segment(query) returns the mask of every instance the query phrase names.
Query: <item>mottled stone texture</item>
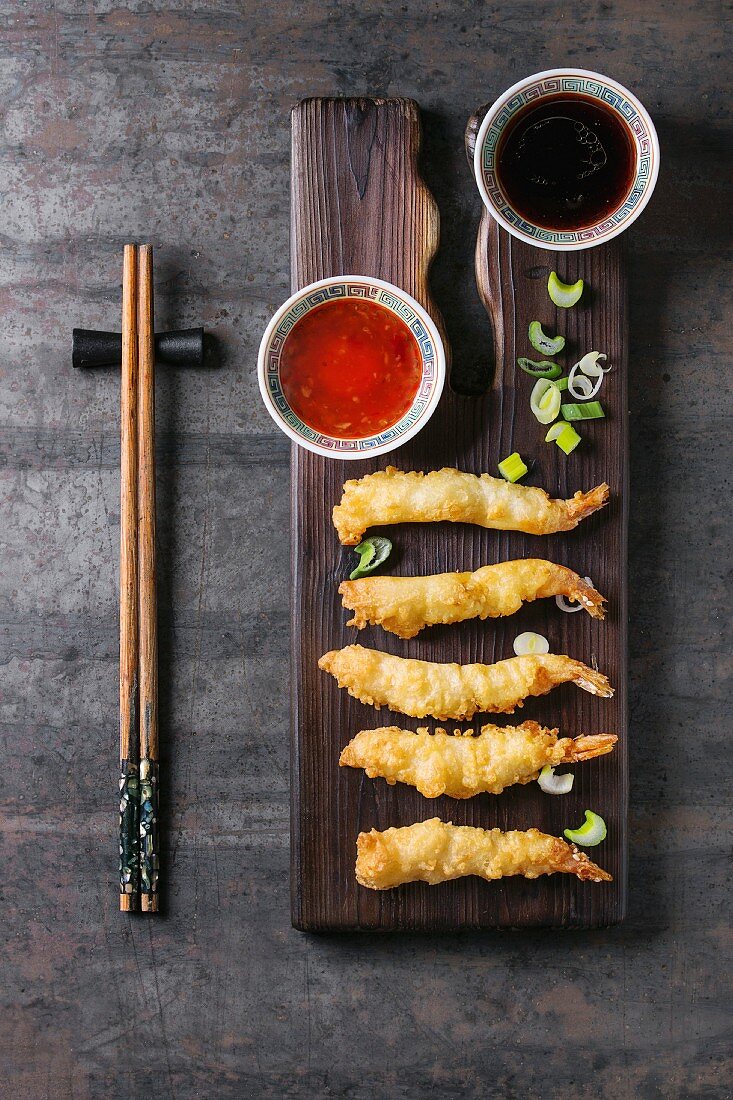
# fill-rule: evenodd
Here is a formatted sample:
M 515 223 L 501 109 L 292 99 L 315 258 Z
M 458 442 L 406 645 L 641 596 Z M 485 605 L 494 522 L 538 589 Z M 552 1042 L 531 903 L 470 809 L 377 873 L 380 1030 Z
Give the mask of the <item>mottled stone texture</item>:
M 2 894 L 0 1073 L 3 1095 L 81 1099 L 116 1096 L 405 1097 L 723 1097 L 732 1095 L 730 748 L 730 232 L 730 9 L 719 0 L 462 3 L 285 2 L 5 3 L 0 17 L 0 235 L 0 682 Z M 472 251 L 480 207 L 462 153 L 463 126 L 470 111 L 525 73 L 565 62 L 603 69 L 636 89 L 658 122 L 664 163 L 655 201 L 630 234 L 632 427 L 631 912 L 625 926 L 593 934 L 311 938 L 290 930 L 288 895 L 288 450 L 259 405 L 255 352 L 264 321 L 288 291 L 288 108 L 303 94 L 385 93 L 415 96 L 426 112 L 424 174 L 441 208 L 444 234 L 432 281 L 460 370 L 474 371 L 488 361 L 487 327 L 473 282 Z M 158 389 L 162 720 L 164 751 L 166 913 L 159 920 L 122 916 L 116 900 L 118 381 L 112 373 L 74 374 L 70 362 L 72 324 L 116 327 L 120 310 L 121 245 L 132 238 L 156 244 L 158 327 L 204 323 L 220 342 L 220 370 L 163 375 Z

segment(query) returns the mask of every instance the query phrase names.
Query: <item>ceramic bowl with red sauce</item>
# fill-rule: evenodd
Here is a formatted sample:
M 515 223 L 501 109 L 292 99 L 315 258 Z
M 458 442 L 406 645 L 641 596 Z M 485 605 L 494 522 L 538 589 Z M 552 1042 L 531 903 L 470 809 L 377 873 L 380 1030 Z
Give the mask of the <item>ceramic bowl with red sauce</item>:
M 288 299 L 270 321 L 260 344 L 258 367 L 260 391 L 267 410 L 280 429 L 296 443 L 327 458 L 355 459 L 387 453 L 417 434 L 429 420 L 438 403 L 445 380 L 445 352 L 437 327 L 422 306 L 411 296 L 392 284 L 371 277 L 338 276 L 311 284 Z

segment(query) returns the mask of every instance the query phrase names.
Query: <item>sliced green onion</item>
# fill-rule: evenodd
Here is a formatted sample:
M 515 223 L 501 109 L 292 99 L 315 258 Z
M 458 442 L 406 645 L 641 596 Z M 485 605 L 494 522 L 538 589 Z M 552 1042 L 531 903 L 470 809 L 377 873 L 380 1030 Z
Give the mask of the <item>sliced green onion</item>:
M 587 847 L 594 846 L 605 840 L 607 833 L 606 824 L 601 816 L 589 810 L 585 810 L 585 822 L 577 829 L 564 829 L 564 836 L 572 842 Z
M 577 365 L 572 369 L 568 379 L 568 390 L 569 394 L 579 400 L 587 400 L 595 396 L 599 391 L 602 381 L 600 378 L 596 380 L 595 384 L 587 377 L 583 375 L 576 376 Z
M 513 646 L 515 654 L 519 656 L 535 654 L 544 654 L 549 652 L 549 643 L 546 637 L 532 631 L 528 631 L 519 635 L 514 639 Z
M 607 358 L 605 353 L 592 351 L 587 353 L 574 365 L 569 374 L 568 385 L 568 392 L 577 399 L 586 400 L 595 396 L 598 392 L 602 383 L 604 374 L 612 368 L 604 368 L 599 364 L 599 360 Z M 595 383 L 590 382 L 591 378 L 595 379 Z
M 569 379 L 568 376 L 564 376 L 558 378 L 554 380 L 557 387 L 561 392 L 567 390 L 568 388 Z
M 589 377 L 599 377 L 611 370 L 610 366 L 605 368 L 599 365 L 599 359 L 607 359 L 607 354 L 595 351 L 590 351 L 584 355 L 575 367 Z
M 601 418 L 605 418 L 605 413 L 599 401 L 590 401 L 582 404 L 572 403 L 568 403 L 562 404 L 561 408 L 562 416 L 568 421 L 587 420 Z
M 537 321 L 532 321 L 529 326 L 529 339 L 532 346 L 535 350 L 543 354 L 550 355 L 555 355 L 561 352 L 565 345 L 565 338 L 560 335 L 553 337 L 546 335 L 543 330 L 541 322 Z
M 392 548 L 392 543 L 388 538 L 381 536 L 374 536 L 364 540 L 354 548 L 354 552 L 360 557 L 359 565 L 350 573 L 350 579 L 355 580 L 372 572 L 387 560 Z
M 535 417 L 542 424 L 549 424 L 556 419 L 560 411 L 561 401 L 561 394 L 554 382 L 545 378 L 541 378 L 536 383 L 531 393 L 530 406 Z
M 559 436 L 567 425 L 565 421 L 560 420 L 553 424 L 552 424 L 545 437 L 545 442 L 551 442 L 556 441 Z
M 498 464 L 499 473 L 510 483 L 514 483 L 524 476 L 528 472 L 528 468 L 522 459 L 518 452 L 514 452 Z
M 559 595 L 554 598 L 559 609 L 567 613 L 573 613 L 583 609 L 583 606 L 580 602 L 562 595 Z
M 575 305 L 580 299 L 582 295 L 584 287 L 584 283 L 583 279 L 579 279 L 575 284 L 569 284 L 563 283 L 558 277 L 555 271 L 550 273 L 548 280 L 548 293 L 553 303 L 557 306 L 563 308 L 569 308 Z
M 517 359 L 518 366 L 524 371 L 533 377 L 553 379 L 562 375 L 562 369 L 558 364 L 545 361 L 535 362 L 527 358 L 521 357 Z
M 566 424 L 562 431 L 555 441 L 558 447 L 568 456 L 578 445 L 581 441 L 581 437 L 574 428 L 570 424 Z
M 566 773 L 562 775 L 555 775 L 554 767 L 550 765 L 545 765 L 541 771 L 538 779 L 538 783 L 543 792 L 554 795 L 561 795 L 569 793 L 572 788 L 574 780 L 574 773 Z

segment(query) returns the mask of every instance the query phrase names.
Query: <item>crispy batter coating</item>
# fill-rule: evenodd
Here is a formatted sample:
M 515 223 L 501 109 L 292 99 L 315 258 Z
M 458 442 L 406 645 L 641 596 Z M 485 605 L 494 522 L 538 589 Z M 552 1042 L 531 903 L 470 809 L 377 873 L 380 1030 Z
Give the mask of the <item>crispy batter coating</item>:
M 563 840 L 536 830 L 502 832 L 498 829 L 487 830 L 466 826 L 456 826 L 434 818 L 406 827 L 360 833 L 357 840 L 356 878 L 361 885 L 371 889 L 384 890 L 412 881 L 423 881 L 432 885 L 465 876 L 476 875 L 489 881 L 515 875 L 533 878 L 558 872 L 573 874 L 582 880 L 597 882 L 612 881 L 612 876 L 592 862 L 585 854 Z
M 438 719 L 469 720 L 475 713 L 512 712 L 526 697 L 547 694 L 554 686 L 571 681 L 589 693 L 605 697 L 613 696 L 613 690 L 604 675 L 567 656 L 550 654 L 518 656 L 491 665 L 475 664 L 441 664 L 402 658 L 356 645 L 351 645 L 337 651 L 330 651 L 320 658 L 319 667 L 335 676 L 340 687 L 345 687 L 353 697 L 379 708 L 384 704 L 394 711 L 420 718 L 430 715 Z
M 500 794 L 508 785 L 528 783 L 536 779 L 544 766 L 585 760 L 611 752 L 618 738 L 611 734 L 558 739 L 558 730 L 544 728 L 535 722 L 527 721 L 516 727 L 483 726 L 479 736 L 472 736 L 472 729 L 463 734 L 458 729 L 452 737 L 439 726 L 432 735 L 425 727 L 415 733 L 393 726 L 359 732 L 343 750 L 340 757 L 340 765 L 364 769 L 370 778 L 382 777 L 390 784 L 400 782 L 414 787 L 428 799 L 446 795 L 458 799 L 469 798 L 480 793 Z
M 446 521 L 470 523 L 493 529 L 522 531 L 533 534 L 547 534 L 573 529 L 582 520 L 605 505 L 609 497 L 609 486 L 604 483 L 586 493 L 578 492 L 571 500 L 554 500 L 543 489 L 513 484 L 484 473 L 479 476 L 449 468 L 427 473 L 402 471 L 390 466 L 386 470 L 345 482 L 342 500 L 333 510 L 333 521 L 341 542 L 346 545 L 356 545 L 368 527 L 403 522 L 427 522 Z
M 604 617 L 604 597 L 572 570 L 541 559 L 523 559 L 485 566 L 473 572 L 452 573 L 415 577 L 371 576 L 341 583 L 339 589 L 344 607 L 355 613 L 347 625 L 362 629 L 369 623 L 378 625 L 404 639 L 412 638 L 426 626 L 459 622 L 473 618 L 483 619 L 507 616 L 517 612 L 522 604 L 540 598 L 562 595 L 579 601 L 592 617 L 599 619 Z

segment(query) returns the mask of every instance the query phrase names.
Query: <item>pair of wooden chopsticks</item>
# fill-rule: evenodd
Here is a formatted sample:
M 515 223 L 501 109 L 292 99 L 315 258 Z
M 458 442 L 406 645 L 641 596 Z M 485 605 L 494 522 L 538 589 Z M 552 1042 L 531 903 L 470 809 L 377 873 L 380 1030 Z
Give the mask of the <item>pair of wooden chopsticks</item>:
M 122 374 L 121 385 L 121 537 L 120 574 L 120 910 L 158 911 L 159 852 L 158 847 L 158 700 L 155 538 L 156 534 L 154 414 L 153 254 L 151 245 L 125 245 L 123 263 Z

